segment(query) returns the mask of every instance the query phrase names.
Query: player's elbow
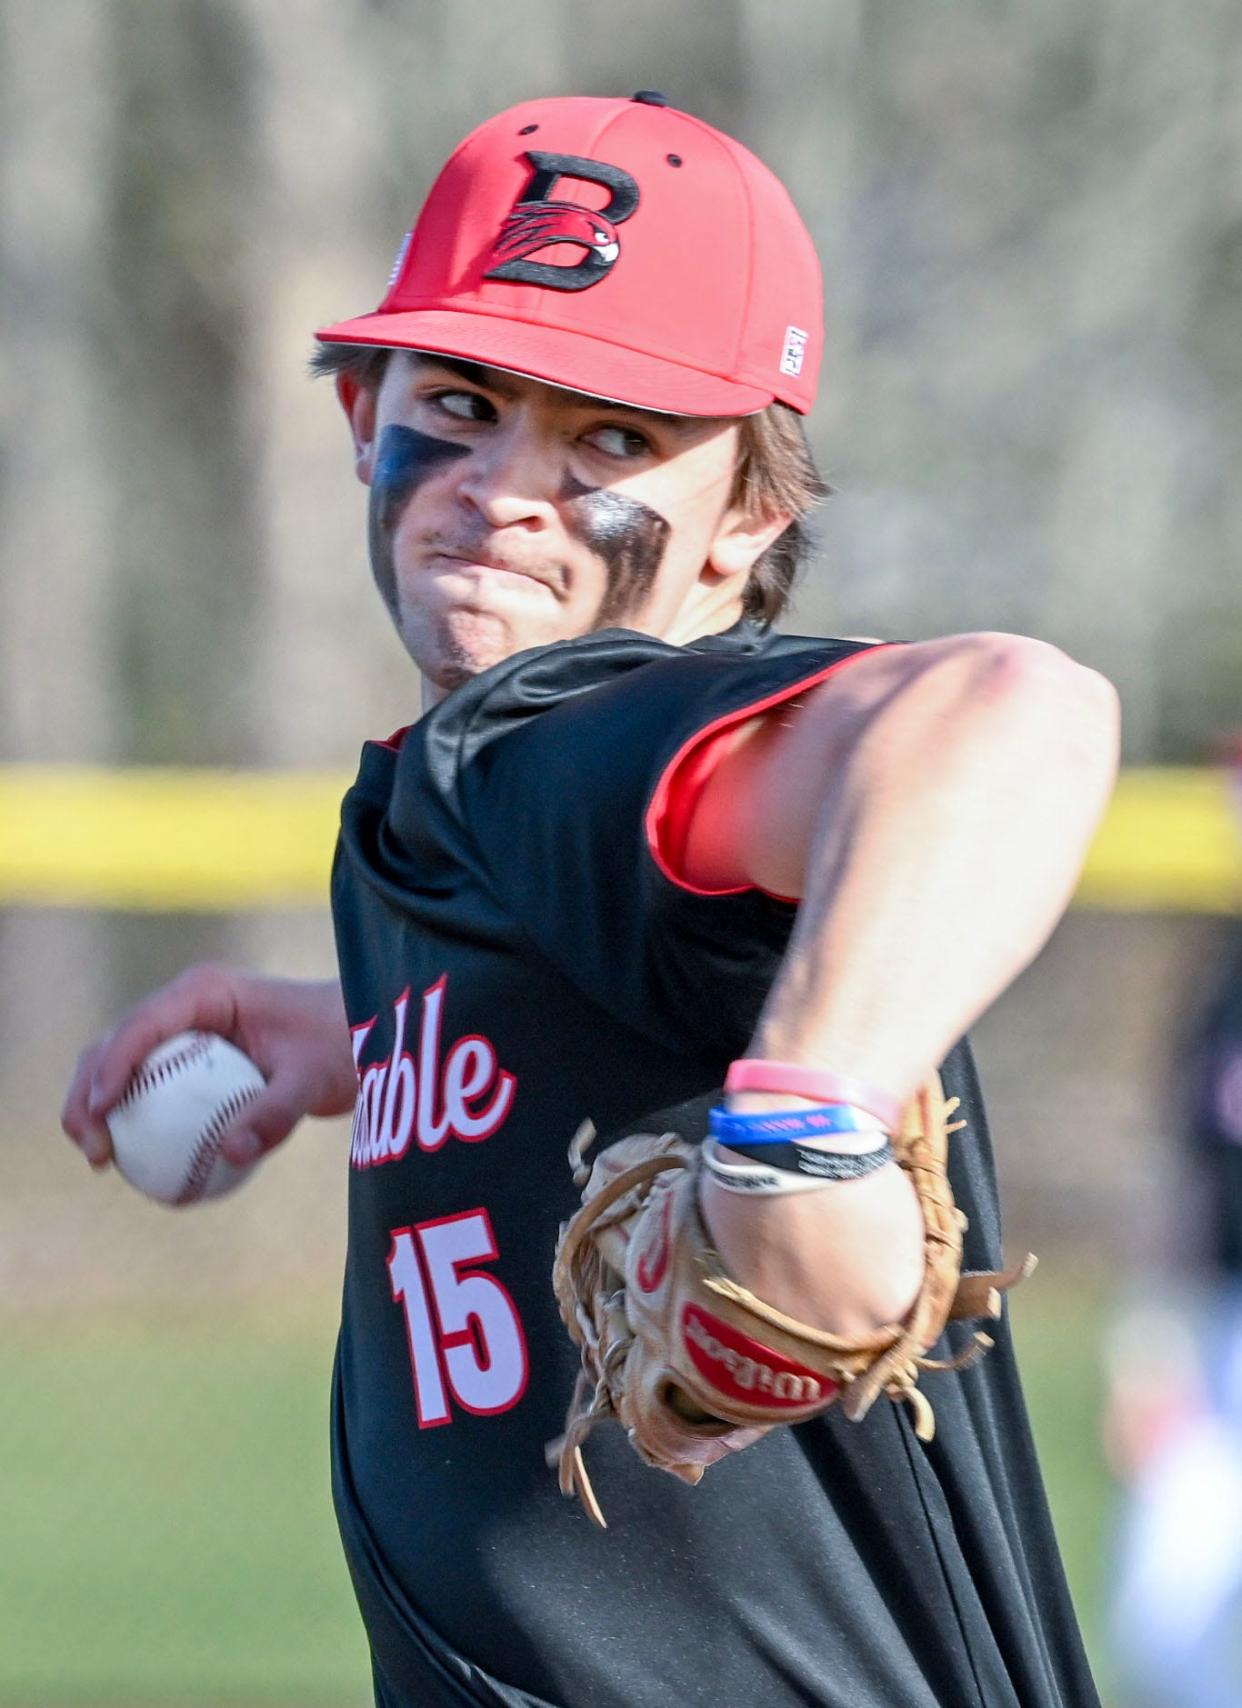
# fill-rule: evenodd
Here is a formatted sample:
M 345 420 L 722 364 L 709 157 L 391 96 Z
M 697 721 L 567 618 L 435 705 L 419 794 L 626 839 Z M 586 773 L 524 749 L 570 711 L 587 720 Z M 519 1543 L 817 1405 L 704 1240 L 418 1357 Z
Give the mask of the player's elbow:
M 1112 788 L 1117 768 L 1120 730 L 1119 698 L 1111 682 L 1097 671 L 1079 663 L 1050 643 L 1019 635 L 989 632 L 959 638 L 971 655 L 976 691 L 1023 744 L 1030 744 L 1088 792 L 1105 794 Z

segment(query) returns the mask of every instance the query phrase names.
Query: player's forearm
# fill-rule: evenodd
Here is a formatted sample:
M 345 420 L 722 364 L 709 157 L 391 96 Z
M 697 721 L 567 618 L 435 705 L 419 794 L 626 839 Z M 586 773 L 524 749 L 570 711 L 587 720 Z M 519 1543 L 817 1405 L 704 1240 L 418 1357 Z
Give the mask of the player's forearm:
M 768 873 L 803 892 L 795 931 L 749 1054 L 835 1069 L 907 1099 L 957 1039 L 1037 952 L 1065 908 L 1116 771 L 1116 705 L 1108 684 L 1047 651 L 984 646 L 931 649 L 924 668 L 895 652 L 850 701 L 826 688 L 797 714 L 794 726 L 763 737 L 790 766 L 765 806 L 788 831 L 807 778 L 795 775 L 830 751 L 801 849 L 785 841 Z M 848 1335 L 905 1316 L 922 1273 L 922 1226 L 910 1182 L 893 1166 L 804 1196 L 751 1200 L 704 1181 L 702 1203 L 709 1228 L 730 1270 L 765 1299 L 820 1327 Z M 736 1107 L 793 1105 L 796 1098 L 734 1097 Z M 750 808 L 765 811 L 760 789 Z
M 961 1034 L 1034 957 L 1065 910 L 1116 774 L 1117 700 L 1109 684 L 1051 649 L 1005 637 L 971 637 L 978 643 L 927 651 L 927 664 L 865 707 L 844 753 L 824 770 L 801 883 L 802 901 L 790 947 L 760 1022 L 752 1053 L 820 1064 L 880 1085 L 904 1098 L 913 1092 Z M 805 708 L 797 758 L 813 752 L 819 731 L 828 751 L 838 711 L 828 683 Z

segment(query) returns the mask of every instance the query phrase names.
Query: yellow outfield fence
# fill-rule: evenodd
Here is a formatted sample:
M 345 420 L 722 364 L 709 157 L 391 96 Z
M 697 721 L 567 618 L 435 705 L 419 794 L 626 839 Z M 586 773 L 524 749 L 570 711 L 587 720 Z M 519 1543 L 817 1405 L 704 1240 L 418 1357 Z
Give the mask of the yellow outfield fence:
M 0 768 L 0 903 L 145 911 L 226 911 L 324 905 L 341 798 L 349 779 L 333 774 L 148 768 L 121 769 L 18 765 Z
M 337 774 L 152 768 L 112 769 L 70 766 L 0 765 L 0 907 L 49 906 L 153 912 L 182 911 L 224 912 L 324 906 L 340 800 L 349 779 Z M 1137 769 L 1126 770 L 1090 853 L 1076 899 L 1079 906 L 1114 909 L 1230 913 L 1242 911 L 1242 823 L 1234 810 L 1228 773 L 1204 768 Z

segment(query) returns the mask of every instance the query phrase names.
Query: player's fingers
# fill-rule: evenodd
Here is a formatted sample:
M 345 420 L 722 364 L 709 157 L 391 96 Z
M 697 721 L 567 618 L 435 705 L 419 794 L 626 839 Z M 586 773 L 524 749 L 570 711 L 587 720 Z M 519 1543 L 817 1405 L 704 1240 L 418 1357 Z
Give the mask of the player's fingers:
M 112 1155 L 111 1141 L 106 1124 L 101 1117 L 93 1116 L 89 1108 L 89 1090 L 101 1049 L 100 1045 L 93 1045 L 82 1052 L 78 1059 L 61 1112 L 61 1124 L 64 1131 L 77 1145 L 93 1168 L 100 1169 L 107 1167 Z
M 277 1074 L 261 1094 L 242 1108 L 221 1136 L 220 1149 L 225 1159 L 237 1166 L 248 1166 L 284 1140 L 309 1110 L 311 1099 L 305 1084 L 296 1076 Z
M 92 1045 L 82 1051 L 77 1059 L 61 1111 L 61 1123 L 68 1135 L 79 1141 L 88 1118 L 87 1109 L 89 1088 L 99 1050 L 99 1045 Z
M 157 1045 L 185 1030 L 200 1029 L 229 1036 L 236 1022 L 236 1004 L 231 983 L 222 969 L 207 966 L 192 968 L 128 1012 L 99 1047 L 87 1091 L 87 1114 L 98 1122 L 120 1098 L 137 1068 Z

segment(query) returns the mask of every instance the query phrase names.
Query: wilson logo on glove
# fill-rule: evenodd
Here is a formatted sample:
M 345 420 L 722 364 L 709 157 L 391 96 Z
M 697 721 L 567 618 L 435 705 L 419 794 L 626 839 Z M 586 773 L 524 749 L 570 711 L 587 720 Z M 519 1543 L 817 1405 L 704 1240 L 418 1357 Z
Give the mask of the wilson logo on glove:
M 683 1339 L 689 1358 L 703 1379 L 728 1397 L 762 1407 L 780 1408 L 824 1404 L 836 1391 L 837 1385 L 797 1362 L 784 1357 L 747 1336 L 692 1303 L 685 1304 L 682 1315 Z

